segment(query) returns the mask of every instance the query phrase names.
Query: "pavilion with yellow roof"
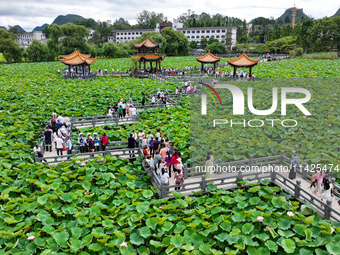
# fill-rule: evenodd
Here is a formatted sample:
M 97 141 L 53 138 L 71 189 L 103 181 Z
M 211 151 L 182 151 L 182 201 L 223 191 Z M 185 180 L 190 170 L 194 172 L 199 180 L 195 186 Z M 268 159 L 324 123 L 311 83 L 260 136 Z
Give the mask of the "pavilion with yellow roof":
M 155 63 L 155 68 L 156 70 L 161 68 L 161 61 L 165 59 L 165 55 L 157 54 L 158 49 L 163 45 L 161 43 L 157 43 L 153 42 L 148 36 L 141 42 L 132 45 L 138 50 L 138 53 L 132 57 L 136 58 L 139 62 L 139 68 L 141 68 L 141 64 L 142 62 L 144 66 L 144 70 L 146 70 L 146 63 L 150 63 L 150 67 L 152 71 L 152 67 L 153 69 L 152 63 Z
M 90 65 L 91 65 L 97 61 L 97 58 L 90 58 L 91 56 L 91 54 L 83 54 L 78 51 L 75 48 L 75 51 L 68 55 L 61 55 L 60 63 L 61 62 L 69 66 L 69 72 L 71 72 L 71 67 L 75 67 L 76 68 L 76 74 L 78 70 L 77 69 L 80 65 L 81 67 L 82 65 L 83 75 L 85 75 L 85 68 L 88 67 L 88 72 L 90 69 Z
M 216 63 L 218 63 L 220 61 L 221 57 L 218 57 L 210 53 L 210 49 L 207 54 L 201 57 L 197 57 L 196 60 L 201 63 L 201 69 L 203 72 L 204 64 L 213 64 L 214 66 L 214 70 L 216 67 Z
M 229 59 L 228 61 L 229 65 L 233 66 L 234 68 L 233 76 L 237 75 L 236 74 L 236 71 L 238 67 L 248 67 L 249 69 L 249 77 L 251 77 L 251 73 L 252 69 L 253 66 L 257 65 L 258 61 L 259 61 L 258 59 L 254 59 L 249 57 L 245 54 L 245 51 L 243 51 L 243 54 L 237 58 L 233 59 Z

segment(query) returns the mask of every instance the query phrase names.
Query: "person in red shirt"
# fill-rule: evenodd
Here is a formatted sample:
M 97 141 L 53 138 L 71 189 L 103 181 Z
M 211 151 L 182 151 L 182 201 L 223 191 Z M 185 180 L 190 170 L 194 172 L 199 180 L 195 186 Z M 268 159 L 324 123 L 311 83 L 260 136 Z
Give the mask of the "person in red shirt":
M 143 153 L 145 157 L 149 155 L 149 152 L 146 145 L 143 147 Z
M 108 139 L 105 133 L 103 133 L 101 138 L 101 142 L 102 150 L 105 151 L 106 147 L 108 144 Z

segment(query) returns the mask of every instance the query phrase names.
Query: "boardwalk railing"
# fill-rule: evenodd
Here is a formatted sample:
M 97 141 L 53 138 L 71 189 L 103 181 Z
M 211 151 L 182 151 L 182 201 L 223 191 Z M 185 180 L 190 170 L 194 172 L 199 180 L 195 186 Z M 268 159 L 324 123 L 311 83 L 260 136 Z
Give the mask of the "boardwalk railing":
M 56 164 L 58 163 L 71 161 L 75 158 L 80 160 L 84 160 L 93 159 L 102 156 L 107 156 L 107 155 L 119 157 L 127 159 L 136 159 L 139 155 L 140 157 L 140 148 L 126 148 L 122 149 L 117 149 L 101 151 L 91 152 L 81 153 L 65 154 L 57 156 L 39 157 L 36 158 L 36 162 L 44 162 L 48 164 Z
M 108 146 L 106 146 L 106 150 L 108 151 L 120 149 L 126 149 L 127 147 L 128 142 L 126 141 L 116 141 L 114 142 L 110 142 Z M 80 153 L 79 146 L 77 146 L 72 150 L 74 154 L 76 154 Z M 100 150 L 102 150 L 101 146 L 100 145 Z
M 130 117 L 124 117 L 120 118 L 117 116 L 110 117 L 106 115 L 99 115 L 99 116 L 95 114 L 95 116 L 81 117 L 76 117 L 72 116 L 71 122 L 71 126 L 76 128 L 80 128 L 84 126 L 90 126 L 95 127 L 99 125 L 108 124 L 114 124 L 114 123 L 118 125 L 125 123 L 134 123 L 139 121 L 139 115 L 135 115 Z
M 163 198 L 169 195 L 176 188 L 180 188 L 179 192 L 202 191 L 207 193 L 207 184 L 212 183 L 219 188 L 225 188 L 230 189 L 237 188 L 241 185 L 238 181 L 246 179 L 257 180 L 266 179 L 270 179 L 272 183 L 280 187 L 284 190 L 291 194 L 298 200 L 304 203 L 308 203 L 322 215 L 326 220 L 340 221 L 340 212 L 331 207 L 332 201 L 323 202 L 309 191 L 304 190 L 301 186 L 301 181 L 297 179 L 296 183 L 282 175 L 282 174 L 276 171 L 268 171 L 254 170 L 251 172 L 241 171 L 241 167 L 247 167 L 258 166 L 261 162 L 264 164 L 277 164 L 283 167 L 282 160 L 282 152 L 281 155 L 270 157 L 256 158 L 252 158 L 245 160 L 225 163 L 220 165 L 233 166 L 238 170 L 232 172 L 226 176 L 208 179 L 206 179 L 205 173 L 196 175 L 201 175 L 201 179 L 193 182 L 185 182 L 179 186 L 177 185 L 167 185 L 161 184 L 157 176 L 153 170 L 151 171 L 152 182 L 154 186 L 158 188 L 159 196 Z M 191 173 L 190 168 L 188 173 Z M 190 176 L 196 176 L 194 174 Z

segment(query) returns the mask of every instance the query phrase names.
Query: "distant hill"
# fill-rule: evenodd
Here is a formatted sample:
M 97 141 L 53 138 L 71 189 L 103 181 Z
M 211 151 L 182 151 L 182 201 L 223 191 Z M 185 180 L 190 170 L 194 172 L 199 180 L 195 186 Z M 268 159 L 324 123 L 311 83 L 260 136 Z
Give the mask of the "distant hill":
M 290 20 L 292 20 L 292 16 L 293 12 L 292 8 L 288 9 L 277 19 L 279 19 L 286 20 L 284 19 L 288 16 Z M 295 22 L 299 21 L 303 18 L 308 18 L 308 17 L 303 11 L 299 10 L 297 10 L 296 13 Z
M 63 16 L 65 15 L 59 15 L 52 23 L 52 24 L 63 25 L 67 23 L 73 23 L 74 21 L 84 19 L 83 17 L 78 15 L 72 14 L 66 14 L 68 15 Z
M 6 29 L 7 31 L 7 28 L 3 26 L 0 26 L 0 28 Z
M 25 33 L 26 31 L 19 25 L 17 25 L 13 26 L 17 28 L 19 33 Z
M 332 16 L 330 17 L 335 17 L 340 16 L 340 8 L 339 8 L 336 13 Z
M 46 27 L 49 25 L 46 23 L 41 26 L 38 26 L 33 29 L 33 31 L 41 31 Z

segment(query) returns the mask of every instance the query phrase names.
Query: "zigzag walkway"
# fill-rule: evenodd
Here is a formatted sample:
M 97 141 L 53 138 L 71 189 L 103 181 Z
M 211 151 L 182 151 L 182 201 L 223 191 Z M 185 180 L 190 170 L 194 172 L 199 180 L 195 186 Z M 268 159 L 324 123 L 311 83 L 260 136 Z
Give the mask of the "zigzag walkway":
M 142 156 L 142 151 L 138 148 L 130 149 L 132 148 L 127 148 L 127 142 L 123 141 L 113 142 L 103 151 L 80 153 L 78 148 L 76 148 L 76 142 L 72 142 L 74 147 L 73 154 L 67 155 L 65 150 L 62 155 L 57 155 L 55 147 L 52 152 L 45 151 L 45 146 L 44 139 L 42 139 L 41 146 L 44 152 L 42 157 L 35 157 L 35 161 L 50 164 L 56 164 L 73 160 L 75 157 L 79 162 L 82 161 L 97 158 L 97 157 L 109 155 L 114 156 L 118 156 L 123 158 L 132 160 L 136 159 L 138 155 Z M 111 118 L 105 115 L 101 116 L 77 117 L 72 116 L 71 123 L 69 129 L 70 137 L 73 128 L 77 128 L 96 127 L 104 125 L 108 125 L 117 124 L 115 125 L 132 124 L 139 121 L 139 113 L 143 110 L 147 110 L 181 105 L 177 100 L 177 97 L 187 95 L 188 93 L 179 94 L 169 93 L 169 97 L 166 104 L 165 104 L 159 102 L 154 104 L 150 103 L 146 103 L 145 105 L 135 104 L 137 111 L 137 115 L 120 118 L 117 116 Z

